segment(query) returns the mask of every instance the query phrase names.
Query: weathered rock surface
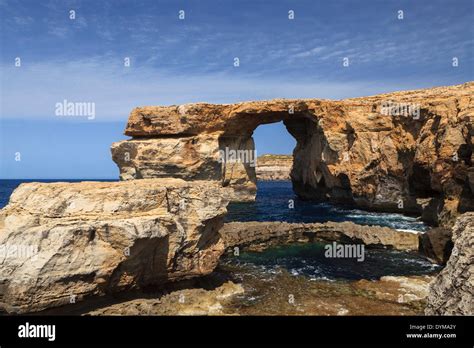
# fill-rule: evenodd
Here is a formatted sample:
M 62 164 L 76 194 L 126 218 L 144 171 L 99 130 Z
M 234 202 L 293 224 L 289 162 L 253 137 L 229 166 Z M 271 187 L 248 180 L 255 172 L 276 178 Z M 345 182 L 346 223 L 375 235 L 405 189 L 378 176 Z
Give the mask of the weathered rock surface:
M 350 283 L 346 282 L 340 283 L 317 281 L 308 281 L 303 277 L 287 276 L 280 274 L 274 282 L 282 289 L 275 291 L 273 286 L 269 286 L 268 280 L 255 284 L 237 284 L 228 282 L 212 290 L 196 289 L 187 289 L 175 291 L 167 295 L 156 298 L 139 298 L 101 307 L 85 313 L 87 315 L 246 315 L 345 315 L 420 315 L 428 292 L 429 283 L 433 276 L 389 276 L 373 281 L 361 280 Z M 295 298 L 295 304 L 289 304 L 286 294 L 292 293 Z M 248 301 L 247 298 L 254 298 L 253 291 L 258 293 L 258 301 Z M 238 297 L 245 301 L 245 305 L 240 304 Z
M 125 180 L 147 178 L 154 178 L 173 177 L 185 180 L 198 180 L 209 179 L 218 181 L 221 180 L 220 169 L 221 165 L 218 162 L 218 156 L 217 137 L 213 136 L 201 135 L 203 136 L 197 136 L 178 138 L 163 138 L 158 142 L 153 139 L 136 139 L 118 142 L 112 145 L 112 151 L 113 159 L 119 166 L 121 170 L 121 179 Z
M 135 138 L 112 147 L 112 151 L 121 171 L 123 179 L 144 178 L 185 173 L 186 178 L 216 180 L 229 189 L 231 200 L 250 200 L 255 198 L 255 168 L 245 161 L 228 164 L 220 161 L 219 152 L 225 149 L 248 152 L 255 150 L 251 134 L 259 125 L 283 121 L 290 134 L 295 137 L 297 144 L 293 154 L 294 161 L 291 177 L 295 191 L 301 198 L 350 203 L 369 209 L 417 213 L 426 221 L 436 224 L 450 226 L 459 213 L 474 210 L 473 177 L 473 160 L 474 82 L 461 85 L 400 92 L 336 101 L 318 99 L 257 101 L 223 105 L 201 103 L 162 107 L 156 106 L 135 108 L 131 113 L 125 133 Z M 177 153 L 185 159 L 188 149 L 196 155 L 189 167 L 176 169 L 181 160 Z M 137 150 L 130 144 L 144 139 L 158 152 Z M 129 156 L 131 165 L 126 165 L 120 159 Z M 202 152 L 203 147 L 209 149 L 212 154 Z M 155 156 L 161 160 L 156 165 Z
M 393 248 L 399 250 L 417 250 L 419 246 L 418 235 L 414 233 L 399 231 L 394 230 L 386 227 L 358 225 L 351 222 L 303 223 L 269 222 L 231 222 L 225 223 L 220 232 L 223 240 L 227 248 L 237 246 L 253 250 L 261 250 L 273 245 L 285 244 L 298 242 L 331 241 L 346 243 L 364 244 L 368 246 Z
M 290 175 L 293 163 L 293 159 L 291 155 L 263 155 L 258 157 L 256 171 L 257 180 L 267 181 L 280 180 L 290 180 Z
M 445 268 L 439 274 L 430 285 L 429 295 L 427 299 L 428 303 L 425 312 L 428 315 L 474 315 L 474 213 L 466 213 L 458 218 L 453 229 L 452 237 L 454 244 L 453 250 Z
M 425 305 L 425 298 L 432 276 L 393 276 L 383 277 L 379 280 L 371 280 L 341 281 L 337 280 L 329 281 L 322 279 L 311 279 L 305 276 L 297 276 L 283 269 L 273 271 L 269 273 L 259 267 L 247 267 L 243 264 L 234 266 L 233 270 L 238 273 L 245 291 L 243 295 L 239 295 L 233 300 L 233 307 L 225 306 L 225 313 L 235 313 L 241 315 L 322 315 L 340 316 L 349 315 L 422 315 Z M 289 294 L 293 295 L 294 303 L 289 303 Z
M 29 312 L 69 303 L 71 299 L 80 300 L 85 296 L 102 294 L 127 289 L 139 288 L 148 284 L 156 284 L 208 274 L 214 269 L 224 249 L 224 245 L 218 233 L 228 203 L 222 196 L 219 183 L 204 181 L 187 182 L 177 179 L 148 179 L 121 182 L 39 183 L 22 184 L 13 192 L 8 205 L 0 212 L 0 244 L 5 252 L 0 255 L 0 307 L 10 312 Z M 20 246 L 34 247 L 34 252 L 19 254 Z
M 378 281 L 360 280 L 354 284 L 357 288 L 372 292 L 375 297 L 381 300 L 383 300 L 400 303 L 407 303 L 424 300 L 428 295 L 430 281 L 432 281 L 435 277 L 426 275 L 424 276 L 383 276 Z
M 157 298 L 145 299 L 136 299 L 119 303 L 90 311 L 85 315 L 184 315 L 226 315 L 224 308 L 231 299 L 236 295 L 242 294 L 244 290 L 240 284 L 236 284 L 229 281 L 212 290 L 198 289 L 187 289 L 175 291 L 170 294 Z
M 224 151 L 228 148 L 253 151 L 254 147 L 253 138 L 247 137 L 219 138 L 218 134 L 203 134 L 198 136 L 168 137 L 157 139 L 134 139 L 114 143 L 111 148 L 113 160 L 117 163 L 120 169 L 120 180 L 129 180 L 147 178 L 178 178 L 189 181 L 198 180 L 211 180 L 219 183 L 225 188 L 223 192 L 226 196 L 235 201 L 244 201 L 253 200 L 256 194 L 256 179 L 255 172 L 250 163 L 226 161 L 221 160 L 219 150 Z
M 439 228 L 434 228 L 420 235 L 420 252 L 432 261 L 441 265 L 445 265 L 449 258 L 450 257 L 453 244 L 451 239 L 452 233 L 451 229 L 437 227 Z

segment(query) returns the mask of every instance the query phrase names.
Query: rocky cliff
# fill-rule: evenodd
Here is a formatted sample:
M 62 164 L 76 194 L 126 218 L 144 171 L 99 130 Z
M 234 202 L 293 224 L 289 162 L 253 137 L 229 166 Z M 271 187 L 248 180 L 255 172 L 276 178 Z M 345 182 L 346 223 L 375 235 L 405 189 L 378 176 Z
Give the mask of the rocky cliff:
M 223 200 L 220 185 L 214 182 L 187 182 L 177 179 L 149 179 L 120 182 L 43 183 L 24 183 L 12 193 L 9 204 L 0 212 L 0 307 L 10 312 L 30 312 L 81 300 L 85 296 L 103 294 L 126 289 L 138 289 L 146 285 L 163 283 L 207 274 L 213 271 L 224 249 L 224 245 L 218 233 L 226 210 L 227 201 Z
M 222 105 L 200 103 L 175 106 L 152 106 L 136 108 L 131 112 L 125 133 L 134 138 L 112 145 L 113 160 L 119 165 L 122 180 L 174 176 L 189 180 L 211 180 L 220 182 L 231 200 L 254 200 L 256 191 L 256 181 L 253 132 L 259 125 L 283 121 L 288 131 L 298 141 L 293 154 L 294 161 L 291 174 L 294 189 L 301 198 L 337 202 L 352 203 L 362 208 L 420 214 L 425 221 L 435 224 L 450 226 L 457 214 L 474 209 L 473 129 L 474 95 L 474 82 L 461 85 L 391 93 L 368 97 L 335 101 L 318 99 L 261 101 Z
M 430 285 L 429 294 L 427 301 L 427 306 L 425 312 L 428 315 L 474 315 L 474 213 L 466 213 L 458 218 L 454 227 L 452 237 L 454 242 L 454 246 L 450 257 L 446 266 Z
M 272 155 L 268 154 L 257 157 L 257 163 L 256 172 L 257 180 L 267 181 L 278 180 L 290 180 L 290 175 L 293 163 L 292 155 Z

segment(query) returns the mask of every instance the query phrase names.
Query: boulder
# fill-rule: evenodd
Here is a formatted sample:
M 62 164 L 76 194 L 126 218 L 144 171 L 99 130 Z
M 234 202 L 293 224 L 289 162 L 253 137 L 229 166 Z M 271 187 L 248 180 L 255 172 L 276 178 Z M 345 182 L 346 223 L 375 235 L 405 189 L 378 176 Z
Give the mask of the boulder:
M 218 232 L 222 224 L 227 202 L 222 196 L 220 185 L 214 182 L 202 181 L 185 182 L 179 179 L 146 179 L 119 182 L 41 183 L 22 184 L 13 193 L 8 204 L 0 214 L 0 307 L 9 312 L 30 312 L 81 300 L 85 296 L 102 294 L 128 289 L 139 288 L 151 284 L 158 285 L 168 282 L 207 274 L 213 271 L 225 247 Z

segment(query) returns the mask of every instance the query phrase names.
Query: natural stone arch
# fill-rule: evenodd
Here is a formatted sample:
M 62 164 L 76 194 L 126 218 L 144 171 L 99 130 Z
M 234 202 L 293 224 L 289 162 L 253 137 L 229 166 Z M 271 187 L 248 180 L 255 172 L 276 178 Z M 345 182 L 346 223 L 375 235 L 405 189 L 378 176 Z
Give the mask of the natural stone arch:
M 229 123 L 228 127 L 219 138 L 219 149 L 222 153 L 228 149 L 238 151 L 246 151 L 246 153 L 255 153 L 255 146 L 253 136 L 255 129 L 260 126 L 283 121 L 290 135 L 294 137 L 297 143 L 293 156 L 300 161 L 297 166 L 293 166 L 291 174 L 293 184 L 304 179 L 304 174 L 302 171 L 311 159 L 299 153 L 304 153 L 311 142 L 310 138 L 315 135 L 315 129 L 317 129 L 317 119 L 307 111 L 303 112 L 299 111 L 293 112 L 293 106 L 289 104 L 289 110 L 273 112 L 272 110 L 264 110 L 260 112 L 253 110 L 243 112 L 239 112 L 238 116 Z M 231 200 L 242 201 L 254 199 L 256 194 L 256 172 L 255 163 L 243 161 L 239 163 L 223 161 L 221 168 L 222 178 L 224 187 L 228 187 L 232 189 Z M 238 123 L 246 126 L 236 131 Z M 300 186 L 296 185 L 296 189 Z
M 219 161 L 219 150 L 226 146 L 236 149 L 254 149 L 252 133 L 259 125 L 283 121 L 288 130 L 297 140 L 291 177 L 295 192 L 302 198 L 336 201 L 355 204 L 363 208 L 421 214 L 423 218 L 434 223 L 449 224 L 459 212 L 474 209 L 474 170 L 472 166 L 474 91 L 474 82 L 462 85 L 388 94 L 337 101 L 316 99 L 259 101 L 220 105 L 203 103 L 168 106 L 143 107 L 134 109 L 130 115 L 125 133 L 134 139 L 112 144 L 113 159 L 119 166 L 122 180 L 156 177 L 176 177 L 188 180 L 220 180 L 231 200 L 252 200 L 255 196 L 255 182 L 254 169 L 239 165 L 225 166 Z M 410 106 L 409 110 L 417 109 L 417 115 L 401 115 L 393 111 L 393 105 Z M 420 179 L 419 171 L 426 174 L 428 183 Z

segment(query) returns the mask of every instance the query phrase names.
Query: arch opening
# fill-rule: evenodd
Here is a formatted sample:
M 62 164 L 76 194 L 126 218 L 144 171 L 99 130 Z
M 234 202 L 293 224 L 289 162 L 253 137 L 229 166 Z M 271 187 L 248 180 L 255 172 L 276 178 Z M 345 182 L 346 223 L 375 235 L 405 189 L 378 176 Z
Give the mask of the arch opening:
M 255 199 L 257 187 L 256 162 L 256 148 L 253 136 L 256 129 L 267 124 L 282 122 L 289 134 L 294 138 L 296 143 L 292 153 L 293 162 L 290 174 L 293 190 L 299 198 L 306 200 L 342 202 L 346 204 L 353 203 L 353 199 L 349 177 L 344 173 L 334 176 L 327 166 L 339 161 L 339 154 L 329 147 L 323 129 L 318 125 L 319 120 L 310 113 L 302 112 L 293 114 L 283 113 L 271 113 L 267 115 L 243 115 L 239 120 L 245 124 L 239 129 L 244 131 L 239 134 L 234 134 L 230 131 L 223 134 L 219 139 L 219 150 L 221 154 L 227 154 L 231 150 L 243 154 L 253 161 L 222 161 L 221 173 L 223 187 L 232 188 L 231 201 L 250 201 Z

